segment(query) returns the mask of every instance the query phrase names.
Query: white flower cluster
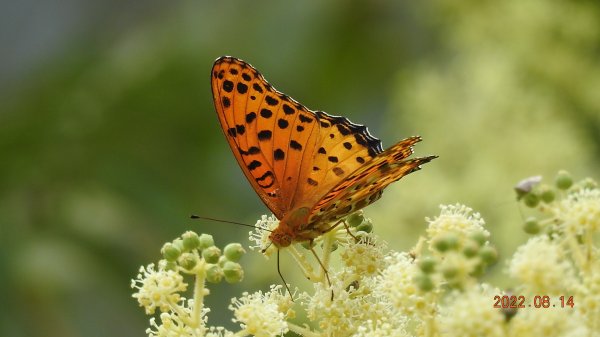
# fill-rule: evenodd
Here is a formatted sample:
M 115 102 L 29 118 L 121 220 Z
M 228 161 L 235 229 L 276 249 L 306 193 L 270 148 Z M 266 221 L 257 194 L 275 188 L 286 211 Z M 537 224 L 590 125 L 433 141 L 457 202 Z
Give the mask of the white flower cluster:
M 246 292 L 238 299 L 234 298 L 229 308 L 234 312 L 234 322 L 239 322 L 242 329 L 240 333 L 244 335 L 250 335 L 258 337 L 265 337 L 282 335 L 289 330 L 285 320 L 286 314 L 279 309 L 288 305 L 284 298 L 280 293 L 278 287 L 272 287 L 270 291 L 266 293 L 258 292 L 251 294 Z
M 573 287 L 577 282 L 573 268 L 566 255 L 566 251 L 557 244 L 556 240 L 552 240 L 546 236 L 535 236 L 525 244 L 519 247 L 513 256 L 508 266 L 508 272 L 510 276 L 520 281 L 523 286 L 524 290 L 531 294 L 535 294 L 558 295 L 568 293 L 572 293 Z
M 534 235 L 518 248 L 507 264 L 506 273 L 515 281 L 509 292 L 480 282 L 479 278 L 489 266 L 496 262 L 498 252 L 489 242 L 490 235 L 481 216 L 470 208 L 459 204 L 442 206 L 439 216 L 427 220 L 429 224 L 425 235 L 410 252 L 391 252 L 384 242 L 371 233 L 372 223 L 361 214 L 352 215 L 346 224 L 320 236 L 310 246 L 293 245 L 281 250 L 291 254 L 301 270 L 313 283 L 313 289 L 288 294 L 282 286 L 273 286 L 266 292 L 243 293 L 241 297 L 233 299 L 229 308 L 233 313 L 233 322 L 240 325 L 236 333 L 220 327 L 207 327 L 207 309 L 202 306 L 203 297 L 209 293 L 203 281 L 195 284 L 194 300 L 187 300 L 179 295 L 187 286 L 180 275 L 182 268 L 168 268 L 169 264 L 163 264 L 157 269 L 152 265 L 142 269 L 131 285 L 137 290 L 134 296 L 150 315 L 160 309 L 160 324 L 153 318 L 147 332 L 150 337 L 169 336 L 200 336 L 217 337 L 248 336 L 269 337 L 282 336 L 288 332 L 307 337 L 354 337 L 537 336 L 600 336 L 600 251 L 592 236 L 600 227 L 600 191 L 589 184 L 572 185 L 563 176 L 560 185 L 564 193 L 545 190 L 536 196 L 539 178 L 525 190 L 521 187 L 519 198 L 530 207 L 536 207 L 552 217 L 548 220 L 530 223 L 525 232 Z M 264 216 L 257 223 L 257 230 L 250 233 L 253 248 L 268 256 L 278 249 L 269 242 L 269 232 L 279 224 L 277 218 Z M 547 297 L 553 301 L 553 307 L 536 308 L 529 306 L 517 308 L 497 307 L 495 298 L 511 294 L 525 295 L 529 305 L 535 295 Z M 222 266 L 224 272 L 235 271 L 217 258 L 203 269 L 194 264 L 193 271 L 209 271 Z M 166 254 L 176 256 L 175 244 L 164 250 Z M 230 257 L 244 249 L 228 249 Z M 202 256 L 212 259 L 212 250 Z M 567 304 L 560 307 L 560 295 Z

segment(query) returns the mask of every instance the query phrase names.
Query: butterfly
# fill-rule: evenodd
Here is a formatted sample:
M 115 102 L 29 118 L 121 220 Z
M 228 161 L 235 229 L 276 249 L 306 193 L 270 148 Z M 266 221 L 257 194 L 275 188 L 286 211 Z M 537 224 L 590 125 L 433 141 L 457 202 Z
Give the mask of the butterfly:
M 286 247 L 295 242 L 311 241 L 335 227 L 332 223 L 380 199 L 384 188 L 438 156 L 408 159 L 413 152 L 412 146 L 422 139 L 418 136 L 407 138 L 383 151 L 381 141 L 369 133 L 366 126 L 352 123 L 347 118 L 309 109 L 287 95 L 276 90 L 254 67 L 242 60 L 225 55 L 215 61 L 211 74 L 211 84 L 215 108 L 223 131 L 237 161 L 246 177 L 260 198 L 279 220 L 279 224 L 268 237 L 277 248 Z

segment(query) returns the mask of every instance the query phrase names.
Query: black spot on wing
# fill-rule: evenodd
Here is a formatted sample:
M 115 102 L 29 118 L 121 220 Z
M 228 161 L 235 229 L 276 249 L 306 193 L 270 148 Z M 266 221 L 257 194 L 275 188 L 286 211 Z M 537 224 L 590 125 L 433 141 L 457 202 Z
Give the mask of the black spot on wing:
M 300 150 L 298 151 L 302 150 L 302 145 L 296 141 L 295 140 L 291 140 L 290 143 L 290 147 L 295 150 Z
M 270 171 L 266 171 L 262 176 L 255 179 L 259 186 L 263 188 L 267 188 L 271 187 L 274 183 L 275 182 L 273 173 Z M 269 177 L 271 180 L 270 182 L 266 182 L 266 181 Z M 265 181 L 266 183 L 266 184 L 264 183 Z
M 254 83 L 253 85 L 253 89 L 260 93 L 264 92 L 263 91 L 263 89 L 258 83 Z
M 246 123 L 250 123 L 256 119 L 256 114 L 255 112 L 251 112 L 247 114 L 246 115 Z
M 270 118 L 273 114 L 271 110 L 264 108 L 262 110 L 261 108 L 260 115 L 264 118 Z
M 231 93 L 234 87 L 233 82 L 229 81 L 230 80 L 225 80 L 223 83 L 222 88 L 223 86 L 223 90 L 229 93 Z
M 295 112 L 295 110 L 287 104 L 285 103 L 282 105 L 284 113 L 288 115 L 296 113 Z
M 342 176 L 345 172 L 344 170 L 338 167 L 335 167 L 332 169 L 335 175 L 336 174 L 338 176 Z
M 245 94 L 247 92 L 248 88 L 248 86 L 246 84 L 239 82 L 236 87 L 239 94 Z
M 227 97 L 222 97 L 222 103 L 225 108 L 228 108 L 231 104 L 231 102 L 229 98 Z
M 284 129 L 288 127 L 289 123 L 288 121 L 282 118 L 281 117 L 278 121 L 278 124 L 279 128 Z
M 236 130 L 239 135 L 243 135 L 245 133 L 245 129 L 244 125 L 236 125 Z
M 247 166 L 250 171 L 251 171 L 263 165 L 262 164 L 260 161 L 254 160 L 249 164 Z
M 261 142 L 262 141 L 270 140 L 272 136 L 272 132 L 269 130 L 263 130 L 258 133 L 258 138 Z
M 253 146 L 249 148 L 245 151 L 240 148 L 240 153 L 245 156 L 248 155 L 254 155 L 260 153 L 260 149 L 258 147 L 254 146 Z
M 313 121 L 313 119 L 303 114 L 300 114 L 299 117 L 300 122 L 305 123 L 309 123 Z
M 250 75 L 246 74 L 248 73 L 244 73 L 243 72 L 242 77 L 245 81 L 250 81 L 251 79 Z
M 279 102 L 279 101 L 271 96 L 267 95 L 265 98 L 266 103 L 269 105 L 274 106 L 278 104 Z
M 285 157 L 285 153 L 281 148 L 280 150 L 279 148 L 274 151 L 274 159 L 277 160 L 283 160 Z

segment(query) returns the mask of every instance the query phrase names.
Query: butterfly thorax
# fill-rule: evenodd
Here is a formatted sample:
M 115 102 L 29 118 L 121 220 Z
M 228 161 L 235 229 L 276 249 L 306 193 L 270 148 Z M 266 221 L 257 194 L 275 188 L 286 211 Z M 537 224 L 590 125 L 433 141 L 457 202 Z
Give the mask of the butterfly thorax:
M 278 226 L 274 229 L 269 238 L 274 245 L 280 248 L 286 247 L 295 241 L 304 241 L 305 239 L 298 236 L 303 227 L 305 227 L 309 219 L 310 209 L 307 207 L 299 207 L 285 214 L 280 221 Z

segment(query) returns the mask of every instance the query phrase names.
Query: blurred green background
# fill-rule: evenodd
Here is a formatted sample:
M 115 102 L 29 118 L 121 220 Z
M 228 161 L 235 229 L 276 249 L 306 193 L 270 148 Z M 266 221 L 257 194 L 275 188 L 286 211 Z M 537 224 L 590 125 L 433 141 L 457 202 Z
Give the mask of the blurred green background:
M 475 1 L 229 1 L 25 1 L 0 4 L 0 216 L 0 336 L 145 336 L 147 318 L 131 296 L 129 285 L 139 266 L 157 260 L 161 244 L 190 229 L 213 234 L 219 246 L 232 241 L 246 242 L 248 229 L 236 226 L 187 220 L 190 213 L 252 223 L 267 211 L 244 178 L 221 133 L 212 104 L 209 77 L 213 60 L 222 55 L 233 55 L 254 64 L 276 87 L 311 108 L 348 116 L 354 122 L 365 124 L 388 146 L 403 137 L 420 134 L 425 140 L 415 148 L 418 155 L 436 154 L 441 157 L 387 190 L 383 198 L 365 211 L 394 249 L 408 250 L 427 227 L 423 217 L 437 215 L 439 203 L 464 203 L 481 212 L 503 259 L 527 238 L 520 229 L 522 218 L 511 187 L 521 178 L 542 173 L 548 180 L 562 167 L 578 177 L 598 177 L 600 145 L 600 3 L 596 1 L 537 0 Z M 248 279 L 239 285 L 213 287 L 207 303 L 213 308 L 209 322 L 213 325 L 229 325 L 228 299 L 246 290 L 266 289 L 268 283 L 279 283 L 274 263 L 252 253 L 243 259 Z M 500 274 L 504 265 L 499 262 L 488 280 L 502 287 L 512 284 Z M 283 266 L 289 282 L 301 284 L 298 268 Z

